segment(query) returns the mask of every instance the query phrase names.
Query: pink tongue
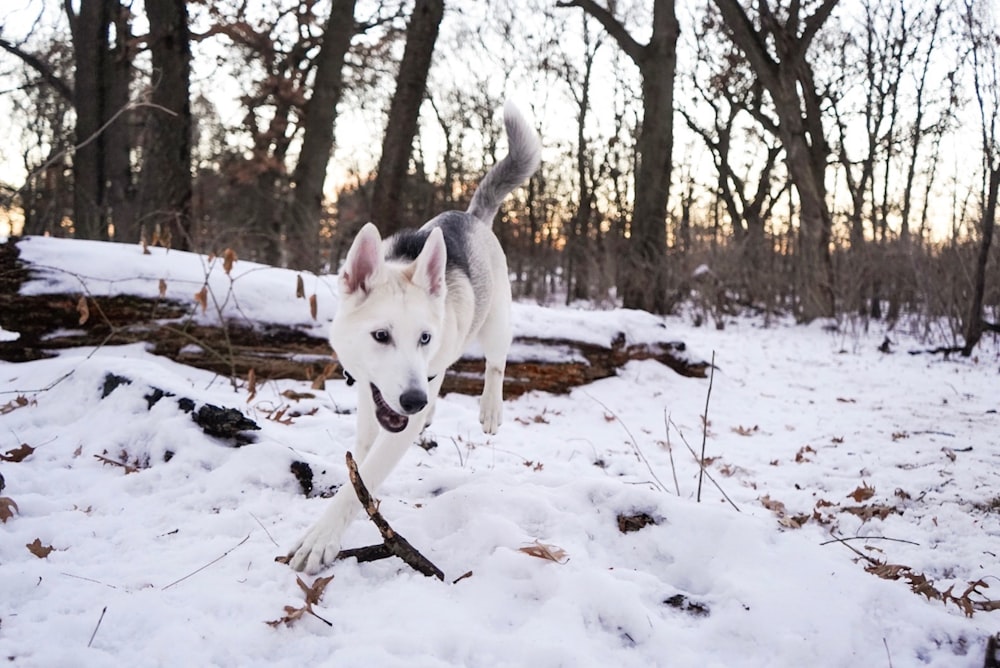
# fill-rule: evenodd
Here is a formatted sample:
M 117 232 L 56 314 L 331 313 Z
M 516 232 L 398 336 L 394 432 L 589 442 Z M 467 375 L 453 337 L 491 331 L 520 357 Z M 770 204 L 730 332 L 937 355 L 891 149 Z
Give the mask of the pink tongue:
M 397 413 L 391 409 L 385 401 L 377 387 L 372 383 L 371 389 L 376 409 L 376 417 L 381 426 L 388 431 L 394 433 L 401 432 L 408 425 L 408 417 Z

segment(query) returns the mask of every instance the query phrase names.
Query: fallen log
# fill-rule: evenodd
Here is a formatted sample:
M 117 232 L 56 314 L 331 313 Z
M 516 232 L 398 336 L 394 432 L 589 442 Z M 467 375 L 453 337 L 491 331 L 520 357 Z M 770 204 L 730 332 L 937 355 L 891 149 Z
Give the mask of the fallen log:
M 325 379 L 338 377 L 341 371 L 326 339 L 292 325 L 228 318 L 213 324 L 196 317 L 197 303 L 135 294 L 92 294 L 55 289 L 49 293 L 35 286 L 29 295 L 21 288 L 43 272 L 19 257 L 17 239 L 0 245 L 0 328 L 17 336 L 12 340 L 0 340 L 0 361 L 21 362 L 50 357 L 60 349 L 144 343 L 152 353 L 232 378 L 245 378 L 252 369 L 258 379 L 288 378 L 322 383 Z M 533 390 L 560 393 L 617 373 L 618 369 L 633 360 L 656 360 L 686 377 L 706 378 L 709 363 L 689 356 L 684 342 L 666 340 L 629 343 L 622 331 L 603 344 L 557 336 L 549 337 L 515 331 L 514 344 L 507 366 L 505 396 L 514 397 Z M 478 394 L 483 389 L 483 358 L 467 355 L 450 368 L 442 392 Z

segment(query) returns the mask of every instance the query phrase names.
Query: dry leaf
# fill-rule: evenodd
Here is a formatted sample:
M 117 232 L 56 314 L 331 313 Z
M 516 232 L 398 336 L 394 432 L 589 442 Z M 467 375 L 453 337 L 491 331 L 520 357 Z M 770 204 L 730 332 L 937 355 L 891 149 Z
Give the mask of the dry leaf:
M 299 401 L 305 399 L 314 399 L 316 395 L 306 392 L 300 393 L 290 389 L 287 389 L 281 393 L 281 396 L 293 401 Z
M 86 297 L 81 295 L 76 306 L 76 311 L 80 314 L 78 325 L 84 325 L 89 319 L 90 312 Z
M 203 315 L 207 310 L 207 305 L 208 289 L 206 284 L 199 292 L 194 295 L 194 300 L 200 305 Z
M 282 624 L 289 625 L 307 614 L 311 614 L 330 626 L 333 625 L 315 613 L 312 606 L 320 601 L 326 587 L 333 578 L 332 576 L 317 578 L 311 586 L 307 585 L 300 577 L 296 576 L 296 581 L 305 594 L 305 605 L 299 607 L 289 606 L 284 606 L 285 616 L 279 619 L 266 622 L 269 626 L 276 627 Z
M 235 252 L 232 248 L 226 248 L 223 254 L 223 266 L 224 272 L 228 275 L 230 275 L 234 264 L 237 260 L 237 256 Z
M 562 564 L 568 563 L 568 555 L 564 550 L 556 546 L 544 544 L 536 540 L 534 544 L 519 548 L 519 551 L 534 557 Z
M 786 528 L 795 529 L 800 528 L 810 520 L 810 515 L 797 515 L 793 516 L 788 516 L 780 517 L 778 521 L 779 525 Z
M 3 415 L 19 408 L 25 407 L 31 403 L 24 395 L 18 395 L 17 397 L 0 406 L 0 415 Z
M 140 470 L 137 467 L 129 465 L 125 463 L 114 460 L 102 455 L 95 454 L 93 456 L 103 463 L 109 465 L 120 467 L 124 469 L 126 474 L 136 473 Z
M 874 488 L 869 486 L 863 482 L 863 484 L 851 493 L 846 496 L 849 498 L 853 498 L 856 502 L 860 503 L 867 500 L 873 496 L 875 492 Z
M 159 295 L 161 299 L 165 297 L 167 289 L 167 284 L 165 280 L 161 278 L 158 285 Z
M 786 507 L 784 503 L 776 500 L 772 500 L 768 494 L 759 499 L 762 505 L 767 509 L 777 514 L 784 514 L 786 511 Z
M 22 461 L 33 453 L 36 449 L 26 444 L 21 444 L 18 448 L 12 449 L 3 454 L 0 454 L 0 460 L 1 460 L 13 463 L 17 463 Z
M 860 518 L 864 521 L 868 521 L 876 517 L 883 520 L 891 514 L 897 512 L 894 507 L 874 504 L 866 506 L 848 507 L 844 508 L 843 511 L 856 516 Z
M 9 519 L 13 517 L 15 511 L 19 512 L 19 509 L 16 503 L 10 497 L 0 497 L 0 519 L 4 524 Z
M 311 316 L 315 321 L 317 318 L 317 297 L 315 293 L 309 297 L 310 312 Z
M 734 432 L 742 436 L 750 436 L 755 432 L 759 431 L 759 426 L 755 425 L 749 428 L 740 425 L 732 429 Z
M 810 445 L 803 446 L 796 454 L 795 459 L 796 463 L 802 463 L 812 461 L 805 456 L 810 453 L 815 454 L 816 452 Z
M 304 282 L 301 275 L 297 275 L 296 284 L 296 298 L 305 298 Z
M 255 369 L 251 368 L 248 372 L 247 379 L 248 392 L 247 403 L 248 403 L 254 399 L 257 391 Z
M 37 557 L 40 558 L 46 558 L 53 549 L 53 546 L 43 546 L 37 537 L 32 543 L 26 545 L 29 551 Z

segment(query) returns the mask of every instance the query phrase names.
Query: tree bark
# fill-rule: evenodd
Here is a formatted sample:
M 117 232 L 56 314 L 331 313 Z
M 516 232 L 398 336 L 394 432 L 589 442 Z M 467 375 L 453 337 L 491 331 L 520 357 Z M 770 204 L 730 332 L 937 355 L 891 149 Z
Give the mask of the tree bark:
M 190 248 L 190 232 L 192 195 L 191 152 L 190 64 L 191 58 L 186 0 L 163 0 L 148 3 L 146 9 L 150 27 L 149 45 L 153 69 L 153 87 L 150 100 L 156 106 L 148 111 L 143 146 L 143 161 L 139 195 L 139 220 L 128 226 L 116 226 L 116 240 L 138 242 L 141 230 L 145 230 L 148 239 L 156 228 L 170 236 L 172 248 L 186 250 Z
M 404 219 L 404 188 L 409 166 L 413 141 L 416 134 L 420 109 L 425 95 L 427 78 L 433 53 L 444 11 L 444 0 L 416 0 L 407 31 L 406 46 L 397 77 L 397 87 L 390 106 L 377 175 L 373 185 L 371 217 L 384 236 L 395 232 L 411 222 Z
M 312 94 L 304 109 L 302 148 L 292 178 L 292 190 L 287 233 L 289 253 L 288 264 L 293 268 L 315 271 L 320 268 L 319 235 L 322 212 L 323 191 L 328 163 L 333 149 L 335 121 L 343 87 L 343 68 L 352 37 L 356 33 L 354 14 L 356 0 L 333 0 L 331 10 L 318 56 Z

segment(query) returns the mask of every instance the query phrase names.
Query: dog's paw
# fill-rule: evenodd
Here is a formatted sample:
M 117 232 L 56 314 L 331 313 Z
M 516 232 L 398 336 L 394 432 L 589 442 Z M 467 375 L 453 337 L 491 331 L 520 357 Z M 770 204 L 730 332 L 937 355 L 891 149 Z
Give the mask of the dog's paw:
M 289 564 L 294 570 L 311 574 L 316 574 L 328 565 L 332 564 L 340 550 L 340 542 L 331 530 L 319 523 L 310 529 L 289 553 Z
M 490 400 L 484 395 L 481 400 L 480 413 L 480 421 L 484 432 L 488 434 L 496 434 L 502 421 L 502 414 L 503 410 L 502 401 L 498 400 Z

